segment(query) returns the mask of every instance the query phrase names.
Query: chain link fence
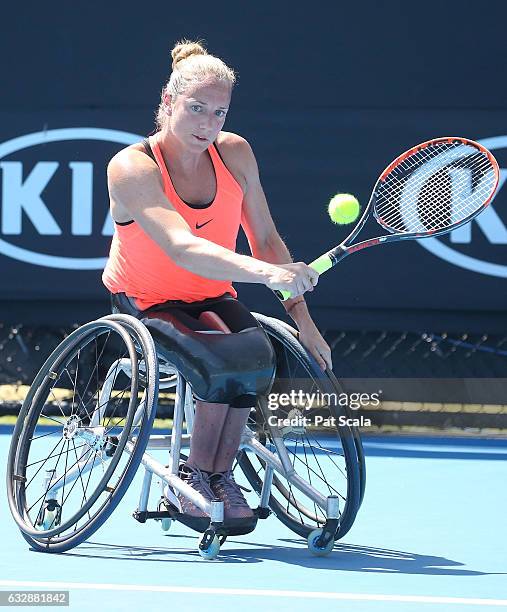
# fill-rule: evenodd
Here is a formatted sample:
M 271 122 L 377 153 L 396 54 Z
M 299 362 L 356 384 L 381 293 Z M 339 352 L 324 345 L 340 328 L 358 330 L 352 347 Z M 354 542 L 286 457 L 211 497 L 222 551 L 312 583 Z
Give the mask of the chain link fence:
M 381 391 L 383 401 L 374 409 L 370 407 L 360 412 L 373 422 L 368 432 L 384 431 L 413 432 L 428 430 L 461 433 L 507 435 L 507 334 L 449 334 L 444 331 L 396 332 L 379 330 L 375 332 L 326 330 L 323 334 L 332 349 L 334 370 L 346 390 L 363 391 Z M 77 326 L 61 327 L 19 325 L 5 325 L 0 323 L 0 415 L 15 415 L 34 376 L 51 351 Z M 170 414 L 172 400 L 170 393 L 161 396 L 159 415 Z

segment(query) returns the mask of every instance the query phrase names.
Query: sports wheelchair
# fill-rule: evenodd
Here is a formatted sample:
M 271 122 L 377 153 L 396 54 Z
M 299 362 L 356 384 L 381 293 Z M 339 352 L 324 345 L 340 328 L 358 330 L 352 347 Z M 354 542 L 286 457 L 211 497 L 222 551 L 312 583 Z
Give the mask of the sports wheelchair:
M 184 521 L 174 491 L 184 495 L 209 516 L 197 548 L 204 559 L 215 559 L 228 535 L 239 535 L 252 530 L 258 520 L 273 514 L 293 532 L 307 539 L 309 551 L 320 556 L 330 553 L 335 542 L 350 530 L 363 498 L 365 486 L 365 461 L 359 433 L 353 426 L 339 424 L 340 416 L 350 416 L 347 406 L 341 406 L 335 399 L 343 391 L 332 372 L 324 372 L 299 342 L 297 331 L 285 322 L 253 312 L 268 335 L 276 354 L 276 374 L 271 392 L 284 392 L 296 400 L 274 412 L 266 396 L 258 396 L 244 431 L 233 469 L 244 476 L 259 498 L 254 524 L 245 531 L 229 529 L 224 519 L 223 501 L 208 501 L 178 476 L 180 462 L 188 456 L 194 416 L 194 399 L 191 386 L 177 369 L 159 354 L 151 333 L 139 319 L 127 314 L 112 314 L 88 323 L 70 333 L 50 355 L 34 379 L 23 404 L 12 437 L 7 466 L 7 487 L 10 510 L 23 536 L 35 551 L 62 552 L 73 548 L 91 536 L 113 512 L 127 490 L 142 463 L 144 470 L 139 502 L 132 516 L 141 523 L 154 518 L 167 531 L 174 520 Z M 174 407 L 169 435 L 153 433 L 159 398 Z M 153 475 L 158 478 L 161 489 L 156 503 L 148 510 Z M 302 380 L 314 394 L 311 402 L 298 394 Z M 166 460 L 158 461 L 152 454 L 162 452 Z

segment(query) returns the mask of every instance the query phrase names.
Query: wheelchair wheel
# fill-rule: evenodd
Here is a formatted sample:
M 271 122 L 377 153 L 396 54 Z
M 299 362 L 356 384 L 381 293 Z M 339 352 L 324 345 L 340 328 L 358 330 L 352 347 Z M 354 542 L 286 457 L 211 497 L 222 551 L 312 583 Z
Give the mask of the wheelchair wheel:
M 356 448 L 357 458 L 359 465 L 360 489 L 360 495 L 359 508 L 361 505 L 364 497 L 366 482 L 366 468 L 364 451 L 360 434 L 358 427 L 352 425 L 350 428 L 354 438 L 354 443 Z M 285 329 L 296 339 L 298 338 L 298 332 L 286 322 L 271 318 L 269 319 L 280 325 Z M 326 371 L 325 376 L 330 378 L 333 385 L 338 392 L 344 392 L 338 380 L 332 371 Z M 348 417 L 353 417 L 353 414 L 348 405 L 344 405 L 345 412 Z M 322 373 L 319 367 L 319 373 L 322 374 Z
M 274 436 L 281 436 L 293 467 L 299 476 L 325 496 L 336 495 L 340 498 L 340 524 L 334 539 L 342 538 L 351 528 L 359 507 L 364 489 L 364 458 L 358 434 L 346 425 L 339 425 L 339 416 L 348 416 L 348 410 L 334 402 L 319 402 L 314 406 L 292 404 L 284 409 L 279 406 L 274 414 L 265 408 L 270 406 L 267 401 L 261 401 L 253 413 L 249 424 L 259 441 L 275 454 Z M 255 314 L 272 341 L 277 359 L 277 374 L 270 393 L 297 393 L 303 386 L 306 393 L 319 393 L 321 397 L 337 398 L 342 391 L 335 378 L 322 371 L 314 359 L 296 339 L 294 330 L 284 323 L 263 315 Z M 298 535 L 307 538 L 311 532 L 322 527 L 326 521 L 325 513 L 317 504 L 276 472 L 273 477 L 269 506 L 279 520 Z M 254 490 L 260 495 L 266 464 L 252 453 L 241 451 L 238 456 L 238 463 Z M 308 418 L 309 425 L 290 425 L 273 428 L 268 421 L 270 415 L 288 417 L 291 422 L 295 416 Z M 317 415 L 320 419 L 320 425 L 315 425 Z
M 24 537 L 34 549 L 47 552 L 63 552 L 81 543 L 101 526 L 121 500 L 135 474 L 148 441 L 155 414 L 158 389 L 158 363 L 152 338 L 142 323 L 127 315 L 112 315 L 89 323 L 74 331 L 57 347 L 43 365 L 30 388 L 20 412 L 12 438 L 7 467 L 7 487 L 10 510 Z

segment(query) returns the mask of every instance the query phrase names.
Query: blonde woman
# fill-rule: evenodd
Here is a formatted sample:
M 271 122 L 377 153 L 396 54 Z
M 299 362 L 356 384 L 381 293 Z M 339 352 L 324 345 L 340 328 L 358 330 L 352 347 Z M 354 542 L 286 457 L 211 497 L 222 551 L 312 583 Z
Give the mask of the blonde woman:
M 208 499 L 219 497 L 224 503 L 225 523 L 248 522 L 254 516 L 234 478 L 231 469 L 251 407 L 255 405 L 256 394 L 267 390 L 274 374 L 274 353 L 267 336 L 246 307 L 238 301 L 232 282 L 261 283 L 271 289 L 289 290 L 293 297 L 283 304 L 299 328 L 300 340 L 324 369 L 332 366 L 330 349 L 310 317 L 303 295 L 317 284 L 318 274 L 304 263 L 292 263 L 291 256 L 275 228 L 259 178 L 256 160 L 249 143 L 241 136 L 222 130 L 230 106 L 235 74 L 221 59 L 211 56 L 199 42 L 181 41 L 172 49 L 172 74 L 162 93 L 157 115 L 157 132 L 144 141 L 126 148 L 113 157 L 108 167 L 108 182 L 115 232 L 102 281 L 111 292 L 114 309 L 137 315 L 149 328 L 161 348 L 191 384 L 197 401 L 189 458 L 180 469 L 180 476 Z M 208 519 L 202 511 L 183 496 L 179 496 L 180 510 L 195 525 Z M 235 253 L 236 240 L 240 225 L 247 235 L 252 257 Z

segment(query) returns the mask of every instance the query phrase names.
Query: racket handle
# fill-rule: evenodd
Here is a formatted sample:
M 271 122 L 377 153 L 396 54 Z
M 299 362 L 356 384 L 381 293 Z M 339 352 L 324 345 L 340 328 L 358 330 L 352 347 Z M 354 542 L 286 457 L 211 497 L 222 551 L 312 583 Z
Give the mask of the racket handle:
M 325 272 L 333 267 L 333 262 L 328 254 L 324 254 L 309 264 L 310 268 L 311 267 L 319 273 L 319 275 Z M 275 290 L 274 293 L 282 302 L 290 298 L 292 294 L 288 291 Z

